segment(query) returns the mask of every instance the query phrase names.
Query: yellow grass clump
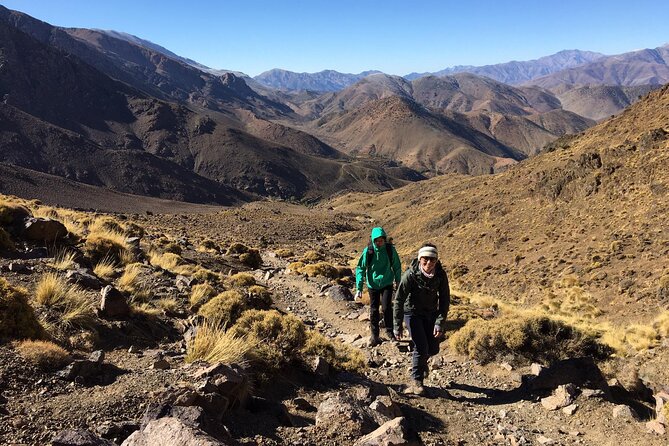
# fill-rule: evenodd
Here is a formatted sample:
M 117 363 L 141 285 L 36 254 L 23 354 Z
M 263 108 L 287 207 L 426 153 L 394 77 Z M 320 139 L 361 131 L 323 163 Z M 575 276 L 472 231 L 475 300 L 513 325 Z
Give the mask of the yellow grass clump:
M 154 301 L 153 303 L 155 307 L 163 311 L 167 314 L 176 314 L 179 309 L 179 302 L 173 297 L 166 297 Z
M 367 366 L 366 358 L 363 352 L 339 341 L 330 339 L 313 330 L 307 331 L 307 338 L 302 351 L 306 356 L 319 356 L 325 359 L 331 367 L 337 370 L 342 370 L 355 373 L 361 373 Z
M 247 273 L 240 272 L 233 275 L 228 278 L 229 283 L 233 286 L 240 287 L 248 287 L 256 284 L 255 278 L 251 274 Z
M 16 348 L 17 352 L 26 360 L 44 370 L 51 371 L 60 369 L 72 361 L 69 354 L 66 350 L 51 341 L 28 340 L 17 343 Z
M 248 252 L 249 251 L 249 247 L 241 243 L 237 242 L 235 242 L 230 245 L 227 250 L 226 254 L 228 255 L 243 254 Z
M 188 264 L 180 255 L 168 252 L 162 253 L 154 251 L 149 253 L 149 259 L 151 264 L 173 273 L 188 276 L 193 276 L 202 268 L 196 265 Z
M 489 362 L 506 355 L 511 355 L 529 362 L 537 362 L 550 363 L 570 357 L 588 356 L 603 358 L 610 354 L 611 350 L 599 342 L 597 338 L 563 322 L 543 316 L 518 314 L 504 316 L 491 320 L 473 319 L 466 323 L 464 327 L 451 336 L 450 345 L 457 352 L 482 362 Z
M 306 274 L 310 277 L 321 276 L 332 279 L 335 279 L 339 277 L 339 272 L 336 267 L 326 262 L 320 262 L 315 264 L 307 264 L 302 268 L 302 272 Z
M 189 300 L 191 308 L 197 308 L 216 293 L 214 288 L 209 282 L 205 282 L 201 284 L 197 284 L 192 287 L 191 294 Z
M 653 325 L 659 336 L 664 337 L 669 337 L 669 311 L 665 311 L 653 321 Z
M 276 255 L 281 258 L 285 258 L 294 257 L 294 253 L 291 249 L 285 248 L 280 248 L 275 251 Z
M 49 264 L 54 268 L 60 270 L 64 270 L 73 269 L 78 266 L 75 260 L 77 255 L 75 251 L 61 250 L 55 255 L 53 262 Z
M 304 267 L 305 267 L 305 263 L 300 261 L 296 261 L 298 262 L 293 262 L 288 264 L 287 266 L 287 270 L 293 273 L 301 274 Z
M 248 308 L 241 294 L 233 290 L 222 292 L 200 307 L 198 314 L 204 317 L 207 321 L 219 323 L 224 326 L 230 326 L 239 318 L 243 311 Z
M 93 305 L 78 286 L 67 284 L 63 278 L 53 273 L 46 273 L 40 280 L 37 285 L 35 293 L 35 301 L 37 305 L 43 307 L 56 311 L 59 315 L 57 320 L 47 321 L 59 327 L 66 326 L 88 327 L 94 319 Z
M 301 258 L 300 260 L 304 263 L 312 263 L 321 261 L 324 259 L 322 254 L 314 250 L 310 250 L 306 252 L 305 252 Z
M 31 216 L 31 212 L 23 205 L 16 203 L 5 197 L 0 197 L 0 226 L 5 226 L 13 224 L 26 218 Z
M 201 360 L 213 363 L 218 362 L 229 364 L 240 364 L 244 365 L 249 351 L 255 347 L 252 343 L 241 337 L 236 336 L 231 332 L 226 330 L 219 324 L 210 321 L 206 321 L 197 327 L 195 336 L 187 344 L 185 361 L 190 362 Z
M 259 268 L 262 264 L 262 258 L 258 249 L 250 248 L 247 253 L 240 254 L 239 259 L 242 263 L 251 268 L 255 269 Z
M 95 266 L 93 270 L 94 274 L 99 277 L 108 280 L 112 278 L 116 275 L 116 265 L 111 258 L 104 258 L 98 262 Z
M 13 286 L 5 278 L 0 277 L 0 342 L 4 339 L 14 339 L 37 338 L 42 336 L 43 330 L 37 318 L 33 309 L 28 301 L 28 295 L 25 289 Z
M 86 255 L 92 262 L 96 263 L 106 258 L 112 259 L 116 263 L 122 264 L 128 262 L 130 250 L 126 242 L 126 236 L 121 232 L 99 228 L 90 232 L 84 245 L 83 250 Z
M 243 337 L 256 346 L 250 353 L 251 359 L 267 368 L 269 374 L 280 369 L 282 365 L 289 363 L 299 358 L 306 341 L 306 330 L 301 320 L 292 315 L 283 315 L 275 310 L 248 310 L 240 317 L 230 331 L 234 337 Z
M 262 286 L 258 285 L 254 285 L 249 287 L 247 291 L 248 295 L 249 306 L 256 309 L 269 309 L 272 303 L 272 296 L 268 289 Z

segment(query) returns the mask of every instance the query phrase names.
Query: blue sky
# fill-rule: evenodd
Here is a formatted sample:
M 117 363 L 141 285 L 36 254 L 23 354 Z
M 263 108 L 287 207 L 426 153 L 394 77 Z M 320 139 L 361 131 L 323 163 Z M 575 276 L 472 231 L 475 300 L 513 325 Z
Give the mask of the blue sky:
M 213 68 L 237 70 L 253 76 L 275 67 L 300 72 L 313 72 L 330 69 L 351 74 L 374 68 L 390 74 L 404 75 L 412 72 L 436 71 L 455 65 L 481 65 L 538 58 L 565 49 L 580 49 L 616 54 L 642 48 L 653 48 L 669 42 L 669 1 L 563 0 L 558 2 L 526 1 L 455 1 L 337 0 L 321 1 L 273 0 L 200 1 L 144 0 L 14 0 L 1 2 L 3 6 L 20 11 L 57 26 L 110 29 L 129 33 L 156 43 L 182 56 L 190 58 Z

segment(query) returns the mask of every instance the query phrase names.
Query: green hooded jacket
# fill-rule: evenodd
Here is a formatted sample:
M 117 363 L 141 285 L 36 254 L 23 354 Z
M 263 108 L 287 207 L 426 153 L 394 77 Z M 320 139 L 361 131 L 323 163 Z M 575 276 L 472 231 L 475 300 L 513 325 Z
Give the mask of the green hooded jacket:
M 371 245 L 374 251 L 371 263 L 367 265 L 367 254 L 369 246 L 364 249 L 358 261 L 356 269 L 356 288 L 359 292 L 363 290 L 363 282 L 371 289 L 379 290 L 392 285 L 394 282 L 399 284 L 401 277 L 401 263 L 395 247 L 391 245 L 392 255 L 392 262 L 390 259 L 385 245 L 380 248 L 376 247 L 373 242 L 376 238 L 381 237 L 388 238 L 382 227 L 374 227 L 371 232 Z
M 436 316 L 435 326 L 439 326 L 443 330 L 450 304 L 450 289 L 446 273 L 439 261 L 436 266 L 434 277 L 428 278 L 421 272 L 418 259 L 414 259 L 410 267 L 403 274 L 394 299 L 394 328 L 397 332 L 402 326 L 404 315 Z

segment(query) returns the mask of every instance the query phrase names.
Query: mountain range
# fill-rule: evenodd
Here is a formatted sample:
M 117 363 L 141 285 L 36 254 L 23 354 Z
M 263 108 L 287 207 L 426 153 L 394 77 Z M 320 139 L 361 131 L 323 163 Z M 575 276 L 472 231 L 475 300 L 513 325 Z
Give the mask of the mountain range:
M 262 79 L 280 79 L 282 89 L 273 89 L 239 72 L 212 69 L 143 39 L 120 32 L 55 27 L 24 14 L 0 7 L 0 89 L 3 132 L 0 136 L 1 162 L 121 192 L 196 202 L 231 204 L 261 197 L 313 200 L 350 190 L 377 191 L 395 188 L 410 182 L 445 173 L 485 174 L 501 170 L 541 151 L 545 145 L 566 134 L 577 133 L 637 100 L 656 86 L 635 85 L 629 64 L 644 63 L 635 73 L 648 73 L 652 57 L 647 53 L 617 59 L 628 67 L 626 82 L 635 86 L 585 86 L 573 83 L 544 87 L 527 84 L 513 86 L 472 73 L 417 77 L 411 80 L 376 72 L 343 75 L 329 70 L 314 78 L 275 69 Z M 488 70 L 531 76 L 558 69 L 559 64 L 573 68 L 538 78 L 550 86 L 549 78 L 565 73 L 591 66 L 614 68 L 616 64 L 596 53 L 566 51 L 550 57 Z M 657 49 L 652 80 L 659 82 L 666 50 Z M 304 90 L 291 90 L 305 84 L 312 86 Z

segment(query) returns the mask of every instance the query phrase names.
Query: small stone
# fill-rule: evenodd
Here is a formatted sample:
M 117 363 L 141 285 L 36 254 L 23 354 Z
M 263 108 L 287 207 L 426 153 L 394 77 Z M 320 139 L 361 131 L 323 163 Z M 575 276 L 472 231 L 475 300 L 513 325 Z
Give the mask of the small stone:
M 543 436 L 545 435 L 540 435 L 537 439 L 538 442 L 543 445 L 550 445 L 554 444 L 555 441 L 553 439 Z
M 571 404 L 567 406 L 563 408 L 562 407 L 562 412 L 566 414 L 566 415 L 570 415 L 570 416 L 574 414 L 578 406 L 575 404 Z
M 171 368 L 170 363 L 166 360 L 162 358 L 157 360 L 152 364 L 151 368 L 157 370 L 166 370 Z
M 513 370 L 513 366 L 507 362 L 504 362 L 500 364 L 500 367 L 508 371 L 512 371 Z
M 539 376 L 539 375 L 544 368 L 541 364 L 535 363 L 533 363 L 530 367 L 530 372 L 532 375 Z
M 658 420 L 656 419 L 647 422 L 646 427 L 649 432 L 657 434 L 662 436 L 665 435 L 666 431 L 666 426 Z
M 618 405 L 613 408 L 613 418 L 620 418 L 626 420 L 634 420 L 638 419 L 638 416 L 634 410 L 630 406 L 624 405 Z

